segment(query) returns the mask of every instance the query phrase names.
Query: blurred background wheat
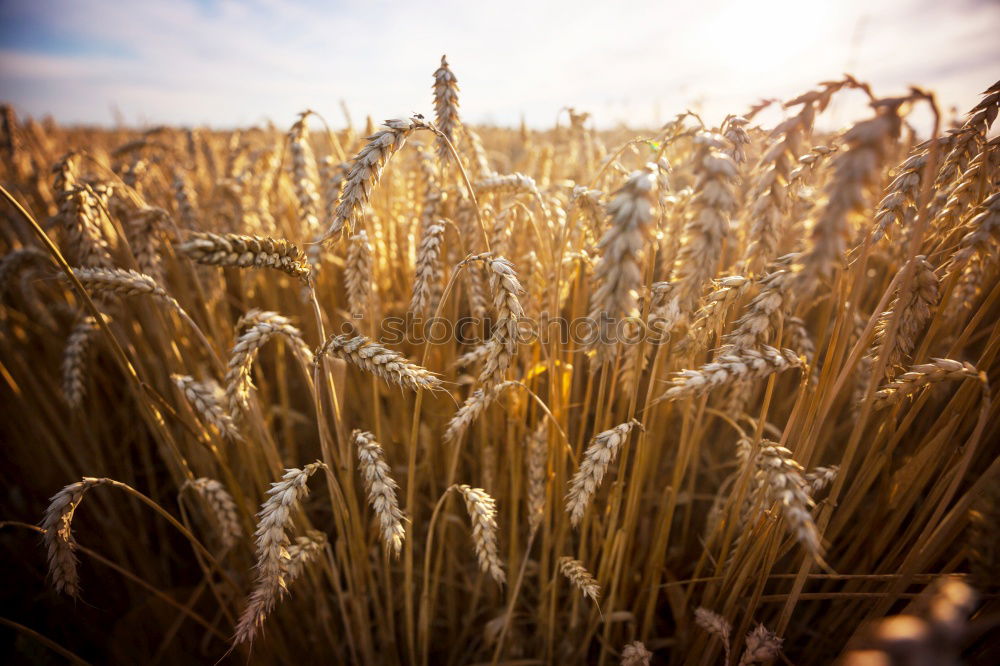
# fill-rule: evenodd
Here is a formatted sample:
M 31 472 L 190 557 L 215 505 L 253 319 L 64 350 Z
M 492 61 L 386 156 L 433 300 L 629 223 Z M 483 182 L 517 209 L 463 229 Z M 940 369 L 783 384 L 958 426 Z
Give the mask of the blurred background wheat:
M 928 88 L 890 90 L 846 74 L 776 99 L 753 95 L 722 114 L 700 107 L 630 128 L 570 107 L 559 111 L 554 125 L 504 128 L 469 120 L 464 69 L 441 56 L 423 64 L 421 112 L 364 127 L 308 109 L 288 116 L 286 126 L 184 127 L 182 116 L 146 128 L 82 126 L 3 110 L 0 356 L 3 587 L 0 638 L 10 663 L 469 663 L 996 664 L 1000 421 L 991 393 L 999 367 L 1000 142 L 991 131 L 1000 106 L 1000 84 L 986 77 L 961 94 L 969 108 L 952 115 Z

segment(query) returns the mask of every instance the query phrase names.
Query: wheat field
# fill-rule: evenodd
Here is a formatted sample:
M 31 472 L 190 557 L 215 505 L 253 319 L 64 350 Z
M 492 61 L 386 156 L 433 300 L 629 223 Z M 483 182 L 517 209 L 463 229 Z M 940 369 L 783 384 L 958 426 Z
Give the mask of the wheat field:
M 442 57 L 423 114 L 356 129 L 336 118 L 305 110 L 289 127 L 93 129 L 22 119 L 3 107 L 0 343 L 2 466 L 3 623 L 10 663 L 659 664 L 988 664 L 1000 659 L 1000 417 L 990 392 L 1000 373 L 1000 140 L 990 133 L 1000 105 L 999 82 L 967 114 L 945 118 L 928 90 L 888 98 L 851 76 L 823 82 L 798 97 L 737 109 L 716 128 L 689 111 L 650 131 L 595 130 L 584 112 L 567 108 L 552 129 L 474 127 L 462 122 L 458 78 Z M 835 131 L 824 114 L 840 95 L 867 98 L 868 116 Z M 907 119 L 916 108 L 934 116 L 932 136 L 918 135 Z

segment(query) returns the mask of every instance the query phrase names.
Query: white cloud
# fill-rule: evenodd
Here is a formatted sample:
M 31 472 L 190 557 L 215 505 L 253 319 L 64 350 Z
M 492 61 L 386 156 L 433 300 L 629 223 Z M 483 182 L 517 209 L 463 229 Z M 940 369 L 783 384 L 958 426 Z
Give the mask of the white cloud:
M 441 53 L 447 53 L 461 85 L 463 112 L 471 120 L 515 124 L 523 113 L 531 125 L 550 126 L 562 106 L 571 105 L 591 111 L 599 124 L 646 125 L 663 120 L 684 108 L 699 103 L 710 118 L 741 111 L 760 97 L 786 97 L 848 70 L 873 83 L 878 93 L 898 94 L 912 82 L 936 89 L 944 104 L 967 108 L 1000 71 L 1000 6 L 990 1 L 862 0 L 775 0 L 755 3 L 737 0 L 598 2 L 417 2 L 220 1 L 160 0 L 131 4 L 126 12 L 117 0 L 37 0 L 16 8 L 29 25 L 43 23 L 50 34 L 73 36 L 73 44 L 100 47 L 66 54 L 65 49 L 11 48 L 5 35 L 19 26 L 6 26 L 0 56 L 0 89 L 21 111 L 36 114 L 50 113 L 65 121 L 108 122 L 113 104 L 131 121 L 233 125 L 271 118 L 283 125 L 308 106 L 340 123 L 338 100 L 346 99 L 358 122 L 368 113 L 379 119 L 430 109 L 431 74 Z

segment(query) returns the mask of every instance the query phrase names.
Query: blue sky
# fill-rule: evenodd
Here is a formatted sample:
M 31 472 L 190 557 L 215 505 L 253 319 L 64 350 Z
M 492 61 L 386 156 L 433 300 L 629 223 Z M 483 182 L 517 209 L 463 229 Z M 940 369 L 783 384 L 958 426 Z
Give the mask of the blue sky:
M 787 97 L 847 70 L 872 83 L 879 94 L 900 94 L 913 82 L 936 90 L 943 107 L 969 108 L 980 91 L 1000 77 L 1000 2 L 994 0 L 742 0 L 522 1 L 443 1 L 193 0 L 0 0 L 0 99 L 12 102 L 20 113 L 52 115 L 62 122 L 111 123 L 117 111 L 126 122 L 237 125 L 273 120 L 286 126 L 300 109 L 314 108 L 341 125 L 340 100 L 346 101 L 357 123 L 369 114 L 378 119 L 431 110 L 431 76 L 442 53 L 447 53 L 461 85 L 463 115 L 472 122 L 517 123 L 523 114 L 531 126 L 550 126 L 564 105 L 590 111 L 598 124 L 653 125 L 688 107 L 700 108 L 713 121 L 728 112 L 741 112 L 760 97 Z M 841 122 L 860 111 L 860 100 L 849 100 L 832 112 Z

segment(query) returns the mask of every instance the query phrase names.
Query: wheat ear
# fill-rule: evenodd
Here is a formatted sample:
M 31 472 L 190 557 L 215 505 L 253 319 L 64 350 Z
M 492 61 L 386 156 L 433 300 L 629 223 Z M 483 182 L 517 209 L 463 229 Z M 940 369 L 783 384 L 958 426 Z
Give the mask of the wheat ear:
M 482 571 L 490 574 L 495 581 L 501 585 L 505 582 L 506 578 L 499 555 L 497 540 L 497 530 L 495 501 L 484 489 L 476 488 L 463 484 L 455 487 L 464 498 L 472 526 L 473 531 L 472 535 L 479 564 Z
M 373 292 L 373 269 L 372 250 L 367 233 L 364 229 L 360 229 L 357 234 L 350 237 L 344 274 L 345 280 L 345 288 L 351 313 L 356 316 L 367 316 L 372 302 Z
M 219 541 L 224 548 L 229 548 L 236 544 L 243 535 L 236 504 L 231 496 L 219 481 L 205 477 L 201 477 L 186 482 L 184 486 L 190 486 L 205 502 L 211 511 L 219 529 Z
M 748 666 L 755 663 L 765 663 L 777 657 L 784 640 L 768 629 L 763 624 L 759 624 L 745 636 L 745 650 L 737 666 Z
M 410 304 L 410 311 L 419 315 L 424 314 L 429 311 L 436 298 L 436 287 L 439 283 L 440 277 L 440 254 L 445 228 L 443 224 L 432 224 L 425 229 L 417 252 L 414 282 Z
M 477 389 L 471 393 L 449 422 L 443 436 L 443 441 L 447 444 L 452 444 L 460 440 L 469 427 L 506 388 L 516 385 L 518 383 L 509 381 L 490 387 Z
M 931 308 L 937 304 L 939 285 L 933 266 L 921 255 L 914 258 L 916 272 L 906 293 L 900 290 L 891 303 L 888 310 L 879 315 L 875 329 L 875 336 L 868 356 L 875 362 L 883 351 L 885 338 L 888 334 L 890 323 L 895 313 L 901 310 L 896 334 L 886 350 L 886 376 L 890 377 L 903 359 L 912 352 L 919 333 L 931 314 Z
M 225 379 L 226 400 L 231 414 L 236 415 L 242 409 L 247 409 L 251 382 L 251 373 L 253 362 L 261 348 L 274 336 L 281 336 L 286 338 L 302 361 L 307 364 L 312 362 L 312 353 L 302 339 L 301 331 L 290 323 L 289 319 L 274 312 L 254 309 L 243 316 L 237 326 L 241 332 L 231 352 Z
M 579 525 L 610 464 L 614 461 L 622 445 L 626 440 L 633 427 L 642 427 L 638 421 L 634 419 L 594 436 L 585 452 L 579 468 L 570 481 L 566 508 L 573 526 Z
M 527 494 L 527 509 L 529 525 L 532 531 L 536 530 L 541 524 L 544 514 L 546 499 L 546 487 L 548 479 L 548 420 L 542 420 L 536 429 L 527 437 L 526 446 L 526 464 L 528 481 Z
M 621 657 L 620 666 L 649 666 L 652 658 L 652 654 L 641 641 L 636 640 L 624 646 Z
M 113 293 L 123 296 L 148 295 L 182 315 L 184 311 L 178 302 L 172 297 L 150 276 L 136 271 L 117 268 L 73 268 L 74 273 L 79 281 L 86 287 L 100 293 Z
M 664 400 L 675 400 L 702 395 L 720 387 L 734 384 L 741 381 L 763 378 L 796 367 L 801 367 L 801 361 L 791 350 L 785 349 L 780 350 L 765 345 L 759 350 L 747 349 L 738 352 L 724 348 L 715 361 L 704 365 L 696 370 L 683 370 L 675 374 L 671 381 L 673 386 L 660 397 Z
M 681 248 L 674 266 L 676 281 L 674 295 L 681 315 L 686 316 L 693 311 L 704 286 L 715 273 L 729 225 L 729 219 L 737 204 L 733 189 L 738 176 L 738 171 L 731 157 L 724 151 L 726 147 L 722 137 L 708 132 L 699 132 L 695 137 L 695 149 L 692 168 L 697 178 L 695 189 L 696 193 L 690 204 L 691 214 L 684 227 Z
M 656 179 L 653 164 L 633 173 L 607 206 L 610 225 L 598 245 L 601 257 L 594 269 L 594 278 L 598 286 L 592 292 L 589 317 L 599 331 L 591 347 L 597 352 L 597 360 L 601 362 L 614 360 L 619 348 L 610 329 L 619 317 L 634 317 L 639 315 L 639 293 L 642 282 L 644 247 L 649 237 L 654 217 Z
M 362 335 L 355 336 L 337 335 L 329 337 L 317 350 L 314 357 L 318 360 L 328 354 L 344 359 L 357 367 L 378 377 L 389 383 L 414 390 L 436 390 L 441 388 L 441 382 L 436 375 L 407 359 L 397 352 L 390 350 Z
M 300 468 L 287 469 L 281 480 L 271 484 L 267 500 L 261 505 L 255 537 L 257 554 L 255 567 L 257 576 L 256 582 L 235 629 L 234 644 L 250 642 L 286 589 L 285 564 L 289 558 L 287 548 L 290 542 L 287 532 L 293 525 L 292 514 L 308 491 L 307 483 L 310 476 L 325 465 L 318 461 Z
M 713 636 L 717 638 L 723 645 L 725 653 L 725 664 L 728 666 L 731 659 L 730 645 L 732 628 L 730 623 L 723 617 L 717 613 L 702 607 L 695 609 L 695 620 L 696 624 Z
M 80 406 L 86 391 L 85 377 L 87 356 L 91 348 L 91 342 L 94 334 L 99 328 L 96 319 L 91 316 L 84 316 L 77 321 L 68 337 L 61 364 L 63 394 L 70 408 L 76 408 Z
M 379 180 L 386 163 L 405 143 L 408 136 L 416 129 L 426 129 L 430 127 L 421 117 L 417 116 L 408 119 L 385 120 L 385 128 L 371 135 L 352 163 L 345 181 L 338 206 L 327 230 L 321 240 L 325 242 L 340 233 L 345 226 L 349 227 L 361 214 L 369 199 L 372 190 Z
M 85 477 L 80 481 L 67 485 L 51 498 L 43 519 L 42 524 L 49 565 L 49 575 L 57 592 L 64 593 L 74 598 L 79 595 L 79 579 L 77 569 L 77 562 L 74 552 L 76 543 L 71 530 L 74 512 L 88 489 L 108 483 L 108 479 Z
M 928 384 L 951 380 L 974 379 L 980 378 L 980 373 L 972 364 L 951 359 L 935 358 L 930 363 L 911 366 L 908 371 L 898 377 L 893 381 L 879 388 L 874 397 L 874 409 L 881 409 L 898 403 L 907 396 L 911 395 Z
M 195 381 L 193 377 L 186 375 L 174 374 L 170 377 L 191 406 L 206 422 L 215 427 L 222 436 L 231 441 L 237 442 L 243 440 L 233 418 L 224 405 L 225 396 L 223 391 L 213 382 L 209 383 Z
M 396 495 L 397 485 L 390 475 L 390 469 L 384 459 L 384 452 L 372 433 L 355 429 L 351 435 L 357 450 L 360 472 L 364 478 L 368 493 L 369 501 L 378 518 L 384 544 L 387 551 L 391 550 L 398 558 L 405 536 L 405 530 L 402 523 L 403 517 Z
M 450 151 L 444 138 L 456 145 L 457 131 L 460 127 L 458 92 L 457 80 L 450 68 L 445 55 L 442 55 L 439 68 L 434 72 L 434 81 L 433 88 L 436 125 L 444 137 L 437 137 L 438 144 L 437 151 L 442 165 L 449 163 L 450 157 Z
M 600 593 L 600 587 L 597 581 L 593 576 L 584 566 L 582 562 L 567 556 L 559 557 L 558 565 L 561 572 L 585 597 L 589 597 L 596 605 L 599 601 Z
M 293 244 L 286 240 L 267 237 L 232 234 L 218 234 L 206 232 L 193 232 L 177 249 L 195 262 L 205 265 L 264 268 L 273 268 L 306 282 L 309 280 L 311 269 L 304 254 Z
M 770 501 L 778 503 L 789 529 L 794 533 L 798 542 L 811 554 L 817 558 L 821 557 L 821 547 L 819 534 L 811 514 L 813 504 L 809 491 L 809 487 L 802 475 L 802 467 L 792 458 L 790 450 L 765 440 L 757 459 L 758 482 L 767 488 L 767 496 Z

